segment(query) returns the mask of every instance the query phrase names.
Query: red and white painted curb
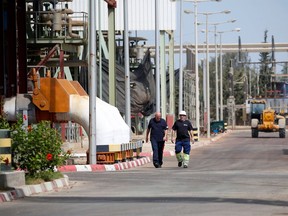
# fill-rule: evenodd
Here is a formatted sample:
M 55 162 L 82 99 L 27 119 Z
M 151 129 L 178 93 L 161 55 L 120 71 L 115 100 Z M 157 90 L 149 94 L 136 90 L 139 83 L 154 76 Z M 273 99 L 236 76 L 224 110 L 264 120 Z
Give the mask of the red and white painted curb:
M 69 187 L 69 178 L 65 174 L 65 178 L 54 180 L 50 182 L 46 182 L 36 185 L 26 185 L 18 187 L 13 190 L 4 192 L 0 192 L 0 202 L 9 202 L 21 198 L 35 194 L 52 191 L 56 191 L 60 189 Z M 55 170 L 62 172 L 86 172 L 109 171 L 117 171 L 121 170 L 128 169 L 146 164 L 152 161 L 148 157 L 144 157 L 134 161 L 124 162 L 116 164 L 106 165 L 107 164 L 100 165 L 102 164 L 90 165 L 71 165 L 63 166 Z
M 4 192 L 0 192 L 0 203 L 3 202 L 9 202 L 27 196 L 31 196 L 31 195 L 45 192 L 56 191 L 60 189 L 69 187 L 69 178 L 65 174 L 64 178 L 54 180 L 50 182 L 45 182 L 40 184 L 34 185 L 26 185 L 18 187 L 16 189 L 9 191 Z
M 57 171 L 64 172 L 88 172 L 107 171 L 117 171 L 121 170 L 128 169 L 146 164 L 152 161 L 150 159 L 149 157 L 144 157 L 133 161 L 125 162 L 114 164 L 109 165 L 105 164 L 85 165 L 67 165 L 57 168 Z

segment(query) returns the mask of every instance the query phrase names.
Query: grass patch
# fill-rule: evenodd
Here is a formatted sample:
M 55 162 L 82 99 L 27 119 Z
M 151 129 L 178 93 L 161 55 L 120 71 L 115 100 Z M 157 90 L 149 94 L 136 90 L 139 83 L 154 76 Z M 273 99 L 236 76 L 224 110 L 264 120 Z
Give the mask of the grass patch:
M 33 175 L 26 174 L 25 179 L 26 185 L 40 184 L 46 182 L 52 181 L 56 179 L 62 178 L 64 177 L 62 173 L 61 172 L 44 171 L 40 172 L 39 172 Z

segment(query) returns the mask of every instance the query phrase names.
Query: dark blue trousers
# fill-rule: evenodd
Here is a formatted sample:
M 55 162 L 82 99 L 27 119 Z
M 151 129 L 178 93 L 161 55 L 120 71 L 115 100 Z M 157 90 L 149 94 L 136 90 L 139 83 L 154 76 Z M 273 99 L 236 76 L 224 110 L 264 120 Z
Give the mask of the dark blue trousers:
M 163 163 L 163 153 L 165 141 L 156 141 L 156 140 L 152 138 L 150 141 L 151 141 L 152 148 L 153 152 L 153 162 L 154 166 L 156 164 L 162 165 Z
M 181 152 L 182 150 L 183 147 L 183 152 L 184 154 L 188 154 L 189 156 L 191 148 L 190 141 L 183 141 L 179 140 L 177 141 L 176 142 L 175 149 L 175 153 L 177 154 Z

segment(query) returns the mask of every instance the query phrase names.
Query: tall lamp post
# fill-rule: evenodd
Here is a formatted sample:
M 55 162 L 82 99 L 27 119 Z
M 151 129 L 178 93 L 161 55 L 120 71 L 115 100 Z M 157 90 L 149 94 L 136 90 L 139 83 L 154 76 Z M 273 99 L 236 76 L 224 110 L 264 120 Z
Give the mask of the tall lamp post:
M 183 4 L 183 0 L 180 0 L 180 57 L 179 74 L 179 87 L 178 95 L 179 93 L 178 99 L 179 97 L 178 110 L 178 114 L 183 108 L 183 64 L 183 52 L 182 37 L 183 21 L 182 23 L 183 14 L 182 10 Z
M 218 56 L 217 39 L 217 26 L 221 24 L 228 23 L 233 23 L 237 20 L 233 19 L 235 20 L 230 20 L 225 22 L 219 23 L 215 23 L 211 25 L 214 25 L 214 29 L 215 45 L 215 79 L 216 97 L 215 96 L 216 101 L 215 103 L 216 105 L 216 121 L 219 121 L 219 89 L 218 82 L 219 84 L 218 71 Z
M 240 30 L 240 28 L 234 28 L 236 29 L 225 31 L 218 31 L 217 34 L 218 32 L 220 39 L 219 37 L 220 41 L 220 120 L 223 120 L 223 67 L 222 56 L 223 58 L 222 53 L 222 34 L 228 32 L 239 32 Z
M 89 81 L 89 150 L 89 158 L 90 164 L 96 164 L 97 162 L 96 157 L 97 153 L 96 142 L 96 92 L 97 91 L 96 84 L 97 80 L 96 79 L 97 68 L 96 57 L 96 26 L 91 23 L 95 23 L 96 17 L 95 18 L 96 10 L 96 1 L 92 0 L 90 0 L 89 3 L 89 54 L 90 52 L 89 59 L 89 68 L 88 70 L 90 83 Z
M 208 32 L 208 25 L 212 23 L 209 23 L 208 20 L 210 15 L 225 13 L 223 14 L 227 14 L 231 12 L 230 10 L 223 10 L 225 11 L 215 12 L 210 12 L 200 13 L 206 16 L 206 23 L 205 21 L 206 28 L 205 33 L 206 31 L 206 90 L 206 97 L 207 111 L 206 109 L 207 117 L 207 138 L 210 138 L 210 132 L 211 134 L 210 127 L 210 80 L 209 61 L 209 51 Z M 214 23 L 212 24 L 217 24 L 215 23 Z
M 159 1 L 157 0 L 155 0 L 155 54 L 156 78 L 156 111 L 159 112 L 160 110 L 160 80 L 159 59 L 160 52 L 159 49 Z
M 196 110 L 196 120 L 197 134 L 200 134 L 200 109 L 199 90 L 199 71 L 198 66 L 199 68 L 198 61 L 198 7 L 197 7 L 199 2 L 208 2 L 210 1 L 221 2 L 221 0 L 185 0 L 191 2 L 193 1 L 194 5 L 194 30 L 195 38 L 194 36 L 195 42 L 195 64 L 194 62 L 195 68 L 195 78 L 196 104 L 195 102 Z M 193 13 L 192 11 L 186 10 L 183 12 L 190 14 L 188 13 Z M 181 15 L 182 13 L 182 6 L 181 8 Z

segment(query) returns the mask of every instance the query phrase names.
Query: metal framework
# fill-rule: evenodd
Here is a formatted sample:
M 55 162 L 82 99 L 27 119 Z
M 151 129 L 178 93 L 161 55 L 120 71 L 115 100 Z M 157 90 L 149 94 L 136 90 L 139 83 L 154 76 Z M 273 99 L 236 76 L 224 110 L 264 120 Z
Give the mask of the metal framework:
M 249 43 L 245 44 L 241 44 L 241 46 L 240 50 L 243 52 L 267 52 L 272 51 L 272 43 Z M 222 52 L 225 53 L 229 53 L 238 52 L 239 50 L 239 45 L 238 43 L 236 44 L 222 44 Z M 274 48 L 273 48 L 275 52 L 288 52 L 288 43 L 275 43 Z M 198 47 L 198 52 L 201 53 L 205 53 L 206 51 L 206 44 L 199 44 Z M 215 51 L 215 44 L 209 44 L 208 48 L 210 53 L 214 53 Z M 190 44 L 188 45 L 183 45 L 183 48 L 186 48 L 192 50 L 194 53 L 195 47 L 195 46 Z M 179 54 L 180 50 L 180 45 L 174 45 L 174 52 Z M 152 51 L 155 49 L 155 46 L 146 46 Z M 168 53 L 169 48 L 167 45 L 165 48 L 165 52 Z M 185 49 L 182 50 L 186 53 Z

